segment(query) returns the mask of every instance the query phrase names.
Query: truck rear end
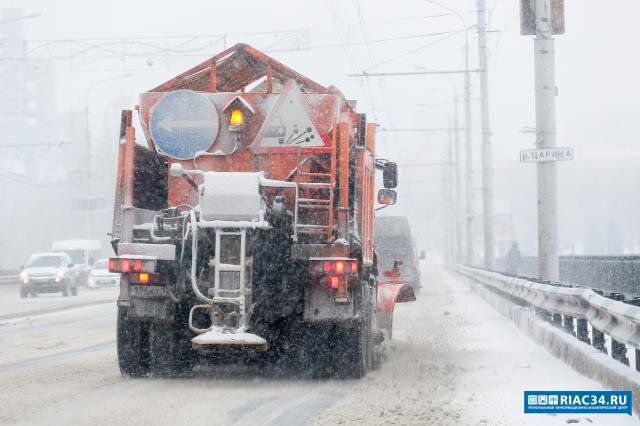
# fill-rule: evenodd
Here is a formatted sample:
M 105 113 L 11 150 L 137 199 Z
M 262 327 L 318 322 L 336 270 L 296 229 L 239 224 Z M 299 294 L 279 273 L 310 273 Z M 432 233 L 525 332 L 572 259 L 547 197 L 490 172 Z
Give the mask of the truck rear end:
M 373 248 L 376 164 L 384 169 L 389 184 L 378 200 L 389 204 L 395 201 L 395 168 L 386 168 L 375 160 L 375 126 L 354 110 L 355 102 L 349 101 L 247 45 L 239 44 L 142 95 L 137 109 L 147 145 L 137 144 L 132 112 L 123 110 L 113 228 L 115 257 L 109 260 L 110 271 L 122 273 L 118 303 L 118 356 L 122 373 L 135 376 L 149 374 L 169 375 L 189 371 L 198 358 L 218 353 L 235 360 L 286 357 L 311 367 L 318 376 L 360 377 L 377 362 L 382 335 L 376 325 L 377 273 Z

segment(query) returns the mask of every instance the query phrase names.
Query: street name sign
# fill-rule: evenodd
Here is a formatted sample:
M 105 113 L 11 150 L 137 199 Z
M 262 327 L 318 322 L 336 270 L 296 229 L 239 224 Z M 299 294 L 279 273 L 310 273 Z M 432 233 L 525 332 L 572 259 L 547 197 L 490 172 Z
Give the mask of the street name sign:
M 561 161 L 574 160 L 574 152 L 572 147 L 560 147 L 558 148 L 535 149 L 523 150 L 520 151 L 520 162 L 538 162 Z

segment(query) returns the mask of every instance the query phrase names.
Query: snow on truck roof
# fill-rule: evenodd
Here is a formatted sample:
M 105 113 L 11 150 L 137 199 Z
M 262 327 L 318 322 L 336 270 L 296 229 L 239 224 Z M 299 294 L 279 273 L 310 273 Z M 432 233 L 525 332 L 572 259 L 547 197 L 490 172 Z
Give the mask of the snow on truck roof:
M 65 240 L 55 241 L 52 245 L 52 250 L 56 251 L 63 250 L 75 250 L 79 249 L 94 250 L 101 250 L 101 244 L 99 240 L 70 239 L 71 240 Z

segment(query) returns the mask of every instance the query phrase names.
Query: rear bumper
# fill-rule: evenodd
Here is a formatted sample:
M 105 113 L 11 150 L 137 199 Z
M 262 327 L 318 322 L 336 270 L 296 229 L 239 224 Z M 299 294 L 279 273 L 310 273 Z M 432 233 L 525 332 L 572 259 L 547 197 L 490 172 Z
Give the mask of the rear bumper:
M 88 280 L 88 288 L 110 287 L 114 287 L 120 284 L 120 277 L 92 277 L 90 276 Z
M 129 285 L 126 278 L 123 278 L 120 283 L 120 291 L 117 303 L 118 306 L 126 309 L 128 319 L 162 321 L 172 322 L 175 318 L 176 308 L 176 303 L 172 301 L 168 289 L 164 286 L 151 286 Z

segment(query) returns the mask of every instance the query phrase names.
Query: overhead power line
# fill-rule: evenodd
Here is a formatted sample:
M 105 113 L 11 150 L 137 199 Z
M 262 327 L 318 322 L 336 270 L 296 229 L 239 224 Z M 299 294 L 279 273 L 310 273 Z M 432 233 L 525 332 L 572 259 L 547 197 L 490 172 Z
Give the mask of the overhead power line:
M 358 74 L 348 74 L 348 77 L 376 77 L 399 76 L 428 75 L 441 74 L 463 74 L 467 72 L 471 72 L 474 73 L 479 71 L 475 69 L 473 70 L 452 70 L 430 71 L 419 71 L 397 72 L 372 73 L 364 71 Z

